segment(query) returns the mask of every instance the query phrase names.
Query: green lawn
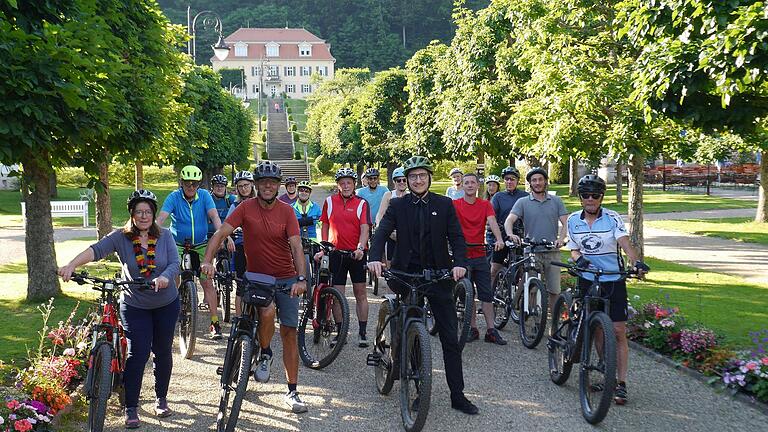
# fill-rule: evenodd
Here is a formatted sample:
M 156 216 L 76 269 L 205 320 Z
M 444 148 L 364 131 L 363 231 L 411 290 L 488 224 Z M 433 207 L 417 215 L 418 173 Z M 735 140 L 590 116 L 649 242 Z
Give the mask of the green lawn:
M 724 218 L 720 219 L 698 219 L 655 221 L 647 222 L 650 226 L 665 229 L 694 234 L 721 238 L 740 241 L 748 243 L 755 243 L 768 245 L 768 224 L 762 224 L 756 223 L 750 218 Z

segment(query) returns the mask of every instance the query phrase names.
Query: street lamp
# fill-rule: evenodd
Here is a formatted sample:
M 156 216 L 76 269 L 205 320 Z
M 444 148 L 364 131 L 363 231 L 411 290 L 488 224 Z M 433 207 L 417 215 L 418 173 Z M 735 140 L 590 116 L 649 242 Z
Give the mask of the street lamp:
M 222 32 L 222 22 L 219 16 L 214 12 L 209 10 L 201 11 L 191 19 L 191 7 L 188 5 L 187 14 L 188 20 L 187 25 L 188 33 L 191 37 L 188 43 L 188 53 L 193 59 L 193 61 L 196 65 L 196 26 L 198 18 L 203 17 L 202 23 L 203 27 L 207 29 L 212 27 L 217 32 L 219 37 L 217 43 L 211 46 L 217 59 L 222 62 L 228 56 L 230 48 L 225 44 Z

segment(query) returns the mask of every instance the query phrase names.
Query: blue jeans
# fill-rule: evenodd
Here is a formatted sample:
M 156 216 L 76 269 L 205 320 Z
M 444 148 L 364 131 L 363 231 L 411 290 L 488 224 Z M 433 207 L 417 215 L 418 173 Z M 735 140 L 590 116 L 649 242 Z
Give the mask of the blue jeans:
M 178 296 L 174 301 L 163 307 L 152 309 L 142 309 L 121 303 L 120 310 L 121 317 L 128 343 L 128 355 L 123 376 L 126 407 L 137 407 L 138 405 L 144 370 L 150 351 L 154 354 L 153 365 L 155 380 L 155 393 L 157 398 L 166 397 L 168 390 L 172 368 L 172 347 L 175 329 L 180 310 L 180 305 Z

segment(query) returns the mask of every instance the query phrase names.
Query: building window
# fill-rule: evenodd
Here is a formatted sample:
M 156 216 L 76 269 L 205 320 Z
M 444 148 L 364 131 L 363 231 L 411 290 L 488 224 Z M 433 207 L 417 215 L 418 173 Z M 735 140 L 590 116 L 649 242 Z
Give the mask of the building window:
M 301 66 L 300 69 L 300 76 L 310 76 L 311 74 L 311 66 Z
M 235 56 L 238 57 L 246 57 L 247 55 L 247 44 L 243 43 L 237 43 L 235 46 Z
M 296 68 L 293 66 L 289 66 L 291 67 L 284 67 L 284 76 L 295 76 L 296 72 Z
M 310 93 L 312 92 L 311 87 L 311 85 L 307 84 L 302 84 L 301 87 L 301 93 Z
M 266 56 L 269 57 L 278 57 L 279 55 L 279 46 L 277 43 L 271 42 L 266 45 Z
M 278 77 L 279 75 L 279 67 L 275 65 L 271 65 L 273 66 L 269 66 L 268 75 L 269 76 L 274 77 Z
M 288 84 L 286 85 L 285 86 L 285 92 L 288 93 L 295 93 L 295 85 L 293 84 Z
M 329 76 L 328 75 L 328 70 L 327 66 L 316 66 L 315 68 L 315 72 L 319 75 L 325 77 Z
M 311 45 L 307 44 L 303 45 L 299 45 L 299 55 L 302 57 L 310 57 L 311 55 Z
M 253 94 L 258 94 L 259 89 L 258 89 L 257 85 L 253 84 L 252 87 Z
M 260 67 L 258 66 L 252 66 L 251 71 L 251 75 L 254 76 L 259 76 L 260 74 Z

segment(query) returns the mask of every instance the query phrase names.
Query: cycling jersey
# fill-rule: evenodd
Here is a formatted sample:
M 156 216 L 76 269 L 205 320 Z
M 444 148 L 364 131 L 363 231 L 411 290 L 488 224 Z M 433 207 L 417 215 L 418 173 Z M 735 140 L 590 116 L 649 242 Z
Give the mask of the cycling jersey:
M 316 238 L 316 224 L 321 216 L 321 209 L 319 205 L 309 200 L 303 206 L 298 199 L 293 205 L 293 208 L 297 218 L 300 222 L 300 228 L 302 232 L 306 226 L 307 230 L 307 236 L 310 238 Z M 302 218 L 308 218 L 312 220 L 312 224 L 303 226 L 301 223 Z
M 370 211 L 371 219 L 375 219 L 375 217 L 378 213 L 379 208 L 383 197 L 385 193 L 389 191 L 387 187 L 383 186 L 379 186 L 373 190 L 368 187 L 360 188 L 356 190 L 356 195 L 366 200 L 368 203 Z
M 367 201 L 353 194 L 349 199 L 344 200 L 339 192 L 336 195 L 330 196 L 325 200 L 322 211 L 320 221 L 329 226 L 329 241 L 334 244 L 337 249 L 344 250 L 355 250 L 359 244 L 360 238 L 360 226 L 364 224 L 371 224 Z
M 495 216 L 493 209 L 489 202 L 478 197 L 473 204 L 468 202 L 463 198 L 453 200 L 453 204 L 463 232 L 466 242 L 480 246 L 467 246 L 467 258 L 476 258 L 485 256 L 485 248 L 483 245 L 484 229 L 488 217 Z
M 239 228 L 234 230 L 231 236 L 233 239 L 236 245 L 240 245 L 243 243 L 243 239 L 242 228 Z M 237 200 L 232 203 L 227 213 L 227 217 L 234 212 L 235 208 L 244 201 L 237 201 Z M 226 217 L 222 219 L 222 224 L 226 218 Z
M 207 242 L 208 222 L 208 210 L 216 208 L 209 192 L 203 189 L 198 190 L 192 202 L 187 201 L 181 188 L 177 189 L 169 194 L 165 200 L 161 210 L 169 213 L 171 220 L 170 230 L 177 244 L 182 245 L 186 239 L 190 239 L 193 245 L 198 245 Z
M 235 195 L 229 194 L 222 197 L 218 199 L 215 195 L 211 195 L 212 198 L 220 219 L 223 222 L 227 215 L 230 207 L 235 201 L 236 199 Z M 215 232 L 215 228 L 212 222 L 209 219 L 208 230 L 209 234 L 213 234 Z
M 568 234 L 569 240 L 567 247 L 571 250 L 577 250 L 586 258 L 590 260 L 593 266 L 608 271 L 620 271 L 620 264 L 617 239 L 628 236 L 624 223 L 620 215 L 615 211 L 601 207 L 597 218 L 590 227 L 585 220 L 584 210 L 573 212 L 568 219 Z M 619 275 L 601 276 L 601 281 L 616 281 L 622 277 Z M 583 278 L 594 281 L 594 274 L 584 273 Z
M 491 200 L 491 203 L 494 209 L 497 221 L 501 228 L 502 237 L 506 240 L 507 239 L 507 235 L 503 228 L 503 225 L 507 217 L 514 205 L 520 198 L 527 197 L 529 194 L 516 188 L 513 192 L 505 191 L 496 193 Z M 523 229 L 521 220 L 517 220 L 513 227 L 516 235 L 522 235 Z

